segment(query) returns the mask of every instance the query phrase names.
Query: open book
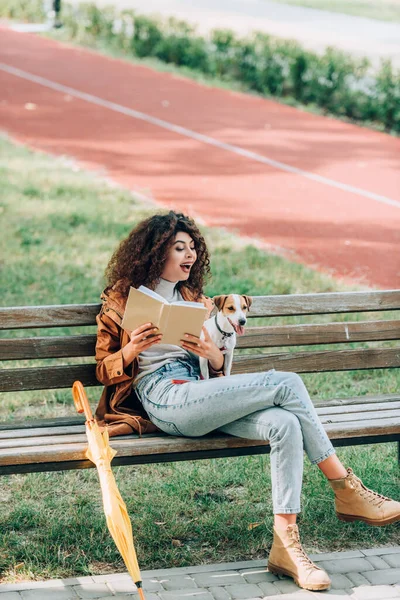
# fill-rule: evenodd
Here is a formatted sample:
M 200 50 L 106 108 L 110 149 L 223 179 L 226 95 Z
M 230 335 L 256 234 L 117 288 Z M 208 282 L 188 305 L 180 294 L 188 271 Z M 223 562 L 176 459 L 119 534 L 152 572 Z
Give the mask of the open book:
M 161 342 L 163 344 L 181 345 L 181 341 L 186 333 L 199 337 L 208 310 L 202 303 L 183 301 L 179 301 L 170 303 L 157 293 L 144 286 L 137 288 L 130 287 L 128 298 L 121 326 L 129 333 L 138 327 L 148 322 L 153 323 L 163 335 Z

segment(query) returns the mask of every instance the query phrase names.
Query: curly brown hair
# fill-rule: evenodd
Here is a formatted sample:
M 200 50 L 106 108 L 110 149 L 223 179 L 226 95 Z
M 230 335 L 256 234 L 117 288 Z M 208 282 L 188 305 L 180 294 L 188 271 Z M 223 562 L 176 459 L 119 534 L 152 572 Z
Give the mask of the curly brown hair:
M 190 235 L 193 240 L 197 254 L 197 258 L 191 270 L 188 280 L 177 283 L 178 290 L 183 286 L 189 289 L 197 300 L 202 295 L 204 282 L 211 276 L 209 256 L 205 241 L 193 219 L 183 214 L 171 210 L 165 214 L 156 214 L 140 222 L 119 245 L 113 254 L 106 268 L 105 273 L 108 289 L 112 287 L 124 296 L 128 295 L 130 286 L 137 288 L 141 285 L 145 285 L 151 289 L 155 288 L 162 274 L 169 250 L 172 246 L 176 234 L 181 231 Z

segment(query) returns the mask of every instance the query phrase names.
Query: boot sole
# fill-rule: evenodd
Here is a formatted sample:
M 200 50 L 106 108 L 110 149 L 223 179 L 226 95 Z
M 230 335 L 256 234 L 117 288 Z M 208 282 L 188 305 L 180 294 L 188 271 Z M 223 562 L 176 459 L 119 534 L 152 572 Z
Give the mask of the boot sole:
M 373 526 L 384 526 L 395 522 L 400 520 L 400 515 L 395 516 L 384 520 L 374 520 L 359 516 L 343 514 L 336 512 L 337 518 L 342 521 L 347 522 L 361 521 Z
M 298 587 L 308 590 L 313 591 L 320 591 L 329 589 L 331 584 L 307 584 L 301 585 L 298 579 L 294 574 L 287 570 L 281 567 L 276 566 L 269 562 L 268 563 L 267 568 L 270 573 L 277 575 L 283 575 L 292 578 Z

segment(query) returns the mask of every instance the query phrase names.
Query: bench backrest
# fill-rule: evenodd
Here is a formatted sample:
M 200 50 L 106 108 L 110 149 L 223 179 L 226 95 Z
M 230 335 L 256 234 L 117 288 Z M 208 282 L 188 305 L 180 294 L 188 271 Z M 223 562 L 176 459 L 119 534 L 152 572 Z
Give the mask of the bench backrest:
M 378 319 L 380 320 L 353 321 L 345 319 L 341 322 L 280 325 L 269 325 L 247 328 L 246 335 L 238 339 L 237 349 L 232 372 L 252 372 L 273 369 L 302 373 L 400 367 L 400 347 L 371 348 L 365 347 L 334 350 L 293 351 L 294 347 L 361 342 L 400 340 L 400 319 Z M 37 359 L 86 359 L 84 363 L 33 367 L 3 368 L 0 374 L 0 392 L 47 389 L 70 388 L 75 380 L 79 380 L 86 386 L 100 385 L 95 376 L 95 364 L 93 360 L 88 361 L 88 357 L 94 357 L 96 338 L 94 332 L 90 334 L 4 338 L 0 340 L 0 361 L 17 361 Z M 385 291 L 307 294 L 295 295 L 255 296 L 249 317 L 283 317 L 287 316 L 381 312 L 400 310 L 400 290 Z M 100 310 L 100 304 L 84 304 L 80 305 L 61 305 L 26 307 L 0 308 L 0 327 L 1 331 L 91 326 L 95 325 L 95 318 Z M 274 353 L 269 350 L 256 354 L 242 354 L 241 349 L 257 349 L 285 348 L 284 352 Z

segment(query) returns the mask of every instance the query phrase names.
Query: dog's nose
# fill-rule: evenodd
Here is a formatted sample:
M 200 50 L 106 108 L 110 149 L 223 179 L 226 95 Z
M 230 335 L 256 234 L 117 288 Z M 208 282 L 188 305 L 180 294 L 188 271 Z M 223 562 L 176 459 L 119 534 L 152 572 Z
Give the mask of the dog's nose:
M 246 323 L 246 319 L 242 319 L 244 318 L 240 319 L 239 318 L 238 322 L 240 326 L 244 326 Z

